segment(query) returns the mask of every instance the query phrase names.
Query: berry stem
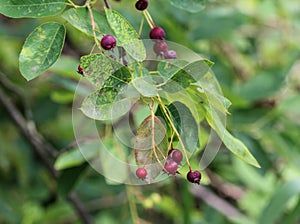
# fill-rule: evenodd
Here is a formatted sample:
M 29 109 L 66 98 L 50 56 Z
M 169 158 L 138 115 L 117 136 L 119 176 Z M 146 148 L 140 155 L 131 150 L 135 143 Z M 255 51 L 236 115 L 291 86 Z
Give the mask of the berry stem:
M 155 147 L 155 135 L 154 130 L 155 124 L 154 120 L 155 116 L 154 111 L 154 102 L 152 99 L 152 104 L 150 105 L 149 106 L 151 114 L 151 129 L 152 145 L 152 150 L 155 157 L 158 162 L 162 168 L 164 170 L 165 170 L 164 166 L 161 162 L 157 154 Z
M 163 103 L 159 95 L 157 97 L 159 104 L 161 107 L 166 117 L 169 122 L 169 123 L 171 126 L 171 127 L 177 136 L 183 151 L 189 168 L 191 171 L 191 168 L 188 157 L 186 148 L 185 147 L 179 133 L 176 128 L 172 121 L 172 120 Z
M 144 9 L 143 14 L 147 21 L 151 29 L 152 29 L 156 26 L 155 25 L 151 16 L 147 10 L 145 10 Z
M 143 27 L 145 18 L 143 16 L 140 24 L 138 35 L 139 35 L 140 38 L 142 31 Z
M 112 7 L 111 7 L 109 2 L 107 1 L 109 0 L 104 0 L 105 5 L 108 9 L 112 9 Z
M 88 8 L 91 21 L 92 28 L 94 40 L 97 46 L 103 54 L 103 52 L 99 42 L 97 38 L 96 31 L 96 23 L 95 23 L 93 14 L 91 5 L 91 1 L 89 0 L 85 3 L 87 4 L 87 8 Z

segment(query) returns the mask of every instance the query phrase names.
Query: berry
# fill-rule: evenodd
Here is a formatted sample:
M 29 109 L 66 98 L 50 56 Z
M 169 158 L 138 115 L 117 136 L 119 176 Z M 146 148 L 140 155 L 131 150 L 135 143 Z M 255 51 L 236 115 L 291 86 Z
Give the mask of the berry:
M 175 175 L 177 173 L 178 165 L 175 161 L 170 159 L 169 161 L 168 159 L 164 167 L 164 170 L 166 173 Z
M 183 156 L 180 150 L 176 149 L 173 149 L 171 153 L 170 154 L 171 159 L 175 161 L 175 162 L 179 164 L 179 162 L 180 164 L 183 158 Z
M 156 39 L 160 40 L 158 39 L 162 40 L 165 39 L 165 31 L 160 27 L 154 27 L 150 32 L 150 39 Z
M 200 182 L 201 177 L 201 173 L 199 171 L 195 170 L 196 171 L 190 170 L 187 175 L 188 182 L 189 180 L 192 184 L 193 183 L 199 184 Z
M 141 179 L 144 180 L 146 178 L 147 174 L 147 170 L 144 168 L 138 168 L 136 171 L 136 176 Z
M 145 10 L 148 6 L 148 0 L 138 0 L 135 5 L 136 9 L 141 11 Z
M 168 50 L 168 47 L 166 42 L 162 41 L 157 41 L 159 42 L 155 42 L 155 44 L 153 46 L 153 50 L 156 54 L 157 56 L 161 56 L 165 54 Z
M 177 57 L 176 51 L 174 50 L 168 50 L 164 55 L 165 59 L 176 59 Z
M 114 36 L 110 35 L 107 35 L 103 36 L 103 37 L 101 41 L 101 47 L 106 50 L 109 50 L 115 47 L 116 45 L 116 40 Z
M 78 70 L 77 71 L 79 74 L 83 75 L 83 70 L 80 65 L 80 63 L 78 66 Z

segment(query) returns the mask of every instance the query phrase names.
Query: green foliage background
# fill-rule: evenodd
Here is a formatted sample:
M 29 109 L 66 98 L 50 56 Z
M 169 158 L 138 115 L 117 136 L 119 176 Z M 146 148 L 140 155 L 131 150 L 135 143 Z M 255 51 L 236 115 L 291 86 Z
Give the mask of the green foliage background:
M 213 70 L 219 81 L 225 96 L 231 100 L 232 104 L 228 118 L 228 129 L 245 143 L 261 165 L 261 169 L 255 168 L 243 163 L 223 147 L 213 162 L 203 174 L 203 185 L 199 188 L 189 184 L 183 178 L 169 179 L 161 183 L 144 187 L 130 187 L 122 185 L 115 185 L 84 164 L 76 164 L 75 155 L 70 166 L 56 182 L 50 176 L 31 149 L 31 147 L 11 120 L 0 103 L 0 223 L 82 223 L 65 196 L 70 192 L 76 192 L 95 223 L 133 223 L 129 208 L 135 200 L 139 217 L 151 223 L 244 223 L 259 223 L 263 224 L 280 223 L 300 223 L 300 108 L 300 75 L 299 68 L 300 47 L 299 43 L 300 29 L 300 8 L 298 0 L 258 0 L 208 1 L 205 9 L 195 14 L 175 7 L 168 1 L 150 1 L 149 10 L 156 23 L 165 28 L 168 40 L 184 45 L 214 62 Z M 0 86 L 24 114 L 24 102 L 32 108 L 32 117 L 37 124 L 37 128 L 54 146 L 62 151 L 74 141 L 72 122 L 72 103 L 74 91 L 80 76 L 76 73 L 79 57 L 89 53 L 94 42 L 67 24 L 67 37 L 63 52 L 63 57 L 48 71 L 38 78 L 28 82 L 20 75 L 18 62 L 19 54 L 26 37 L 36 26 L 55 18 L 21 19 L 11 19 L 0 15 Z M 141 15 L 135 10 L 133 1 L 123 0 L 121 2 L 111 2 L 113 8 L 122 14 L 138 31 Z M 194 156 L 192 163 L 197 166 L 201 153 Z M 145 28 L 141 38 L 148 38 L 149 29 Z M 22 92 L 22 98 L 15 92 L 16 88 Z M 102 10 L 103 6 L 97 4 L 97 9 Z M 7 83 L 14 83 L 11 89 Z

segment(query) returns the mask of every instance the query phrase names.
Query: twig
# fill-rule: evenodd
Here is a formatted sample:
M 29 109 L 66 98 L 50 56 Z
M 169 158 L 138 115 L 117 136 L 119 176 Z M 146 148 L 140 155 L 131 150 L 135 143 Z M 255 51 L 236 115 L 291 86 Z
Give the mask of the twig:
M 49 144 L 45 142 L 41 135 L 39 134 L 35 128 L 35 125 L 33 121 L 26 121 L 23 116 L 16 107 L 11 101 L 11 99 L 6 95 L 2 89 L 1 87 L 0 90 L 0 101 L 3 105 L 6 110 L 7 110 L 8 114 L 19 128 L 21 132 L 32 146 L 35 152 L 39 157 L 48 170 L 52 177 L 55 179 L 58 177 L 58 173 L 54 168 L 50 161 L 49 162 L 48 156 L 45 152 L 45 148 L 47 147 L 51 148 L 46 151 L 56 151 Z
M 92 222 L 91 218 L 85 208 L 82 204 L 80 200 L 76 194 L 75 193 L 71 193 L 68 195 L 68 199 L 73 205 L 80 217 L 82 221 L 86 224 L 92 224 Z
M 46 151 L 58 151 L 50 145 L 36 129 L 35 124 L 33 120 L 26 120 L 17 108 L 12 102 L 9 96 L 4 92 L 0 85 L 0 102 L 4 107 L 8 113 L 11 118 L 19 129 L 21 133 L 26 139 L 32 147 L 32 148 L 41 160 L 41 161 L 47 169 L 53 179 L 57 181 L 58 175 L 58 171 L 54 167 Z M 71 193 L 68 197 L 69 201 L 71 202 L 77 213 L 80 219 L 86 224 L 91 224 L 92 222 L 90 220 L 89 215 L 85 210 L 79 199 L 75 193 Z M 44 149 L 49 148 L 46 150 Z

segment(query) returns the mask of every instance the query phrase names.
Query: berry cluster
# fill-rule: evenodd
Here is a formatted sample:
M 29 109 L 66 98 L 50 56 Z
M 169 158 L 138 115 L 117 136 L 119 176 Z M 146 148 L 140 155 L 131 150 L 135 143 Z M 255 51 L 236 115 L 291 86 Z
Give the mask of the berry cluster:
M 164 164 L 163 170 L 166 174 L 171 175 L 175 175 L 178 173 L 179 175 L 178 169 L 181 164 L 183 157 L 183 155 L 181 151 L 177 149 L 172 149 L 168 151 L 168 155 L 166 159 L 165 166 Z M 200 172 L 196 170 L 194 171 L 190 169 L 190 170 L 187 175 L 187 180 L 191 182 L 192 183 L 199 184 L 201 179 L 201 174 Z M 144 180 L 146 179 L 148 173 L 146 169 L 144 168 L 138 168 L 136 171 L 136 175 L 139 179 Z
M 165 58 L 166 59 L 173 59 L 177 58 L 177 55 L 175 50 L 168 50 L 168 47 L 166 42 L 165 41 L 165 37 L 166 35 L 164 30 L 160 27 L 154 27 L 150 32 L 149 37 L 150 35 L 150 39 L 154 40 L 155 42 L 153 46 L 153 50 L 156 54 L 157 56 L 161 56 Z

